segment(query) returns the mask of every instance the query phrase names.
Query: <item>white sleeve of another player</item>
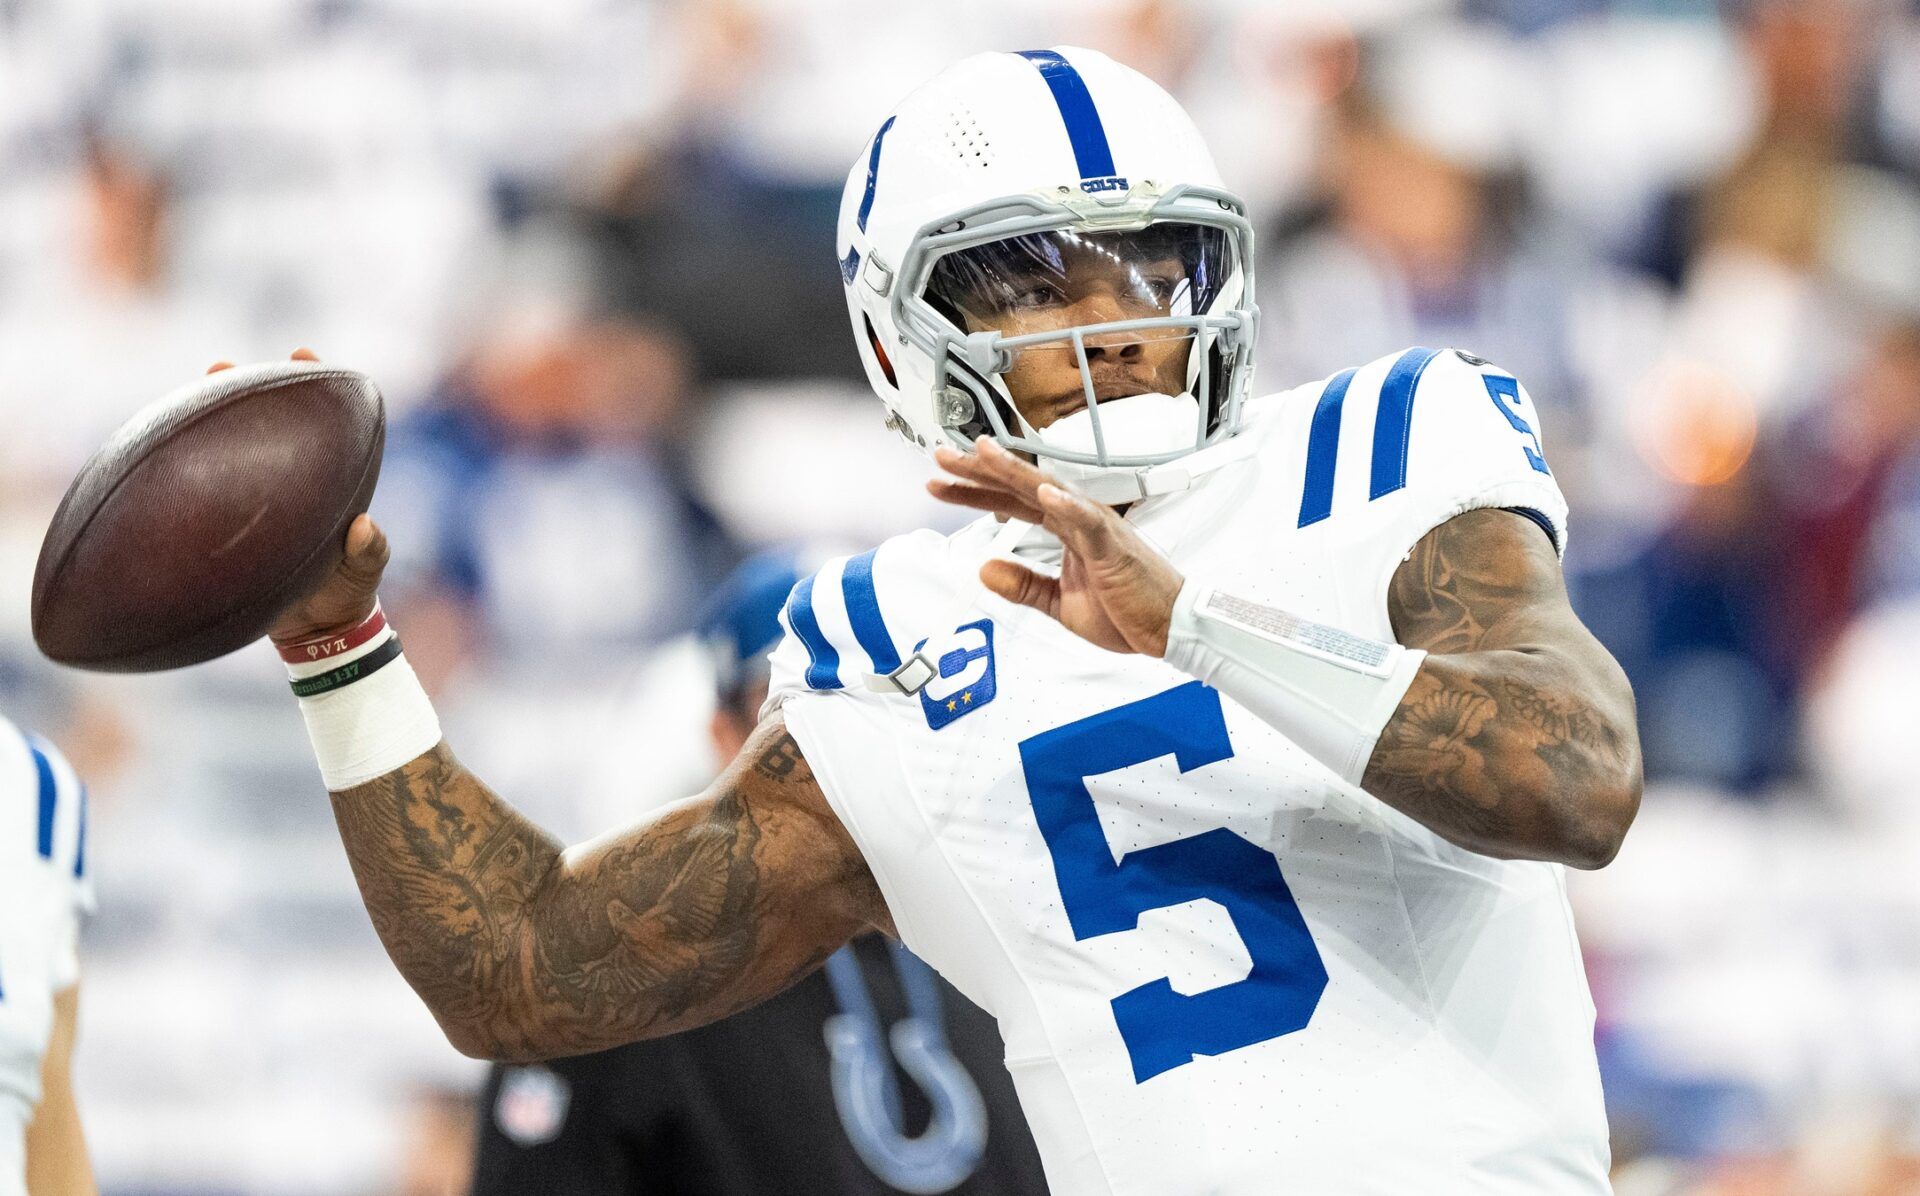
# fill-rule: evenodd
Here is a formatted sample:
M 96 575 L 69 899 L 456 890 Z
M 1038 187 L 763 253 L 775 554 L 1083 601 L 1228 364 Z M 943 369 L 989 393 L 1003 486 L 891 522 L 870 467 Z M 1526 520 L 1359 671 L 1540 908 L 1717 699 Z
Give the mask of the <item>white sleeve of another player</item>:
M 46 741 L 23 734 L 0 718 L 0 1102 L 17 1101 L 30 1108 L 40 1097 L 40 1066 L 51 1025 L 53 996 L 79 979 L 78 937 L 82 920 L 91 907 L 91 888 L 85 881 L 84 832 L 83 788 L 62 755 Z M 0 1147 L 0 1165 L 4 1165 L 5 1149 Z M 8 1131 L 0 1116 L 0 1135 Z
M 55 783 L 55 854 L 49 862 L 54 890 L 52 904 L 51 975 L 55 992 L 71 987 L 80 980 L 79 946 L 83 923 L 95 910 L 95 897 L 87 850 L 89 812 L 87 789 L 65 757 L 48 742 L 35 738 L 33 743 L 45 755 Z
M 1350 523 L 1337 507 L 1328 524 L 1342 524 L 1332 549 L 1349 605 L 1373 613 L 1380 636 L 1391 639 L 1384 600 L 1396 570 L 1428 532 L 1465 512 L 1486 508 L 1509 509 L 1537 523 L 1561 555 L 1566 548 L 1568 507 L 1549 465 L 1540 415 L 1526 389 L 1511 374 L 1453 350 L 1411 350 L 1359 370 L 1341 437 L 1341 457 L 1357 465 L 1342 496 Z M 1364 379 L 1369 387 L 1363 398 L 1357 383 Z

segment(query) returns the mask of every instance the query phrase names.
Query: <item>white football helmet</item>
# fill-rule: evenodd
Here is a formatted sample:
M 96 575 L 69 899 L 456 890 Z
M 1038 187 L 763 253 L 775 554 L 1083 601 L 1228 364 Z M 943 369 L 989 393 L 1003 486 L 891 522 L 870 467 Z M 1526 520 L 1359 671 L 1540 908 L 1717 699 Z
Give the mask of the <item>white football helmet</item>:
M 1099 501 L 1117 503 L 1185 488 L 1194 478 L 1232 457 L 1251 380 L 1257 313 L 1253 300 L 1253 233 L 1240 200 L 1225 190 L 1194 124 L 1173 98 L 1148 78 L 1094 51 L 1061 46 L 1052 50 L 980 54 L 960 61 L 908 96 L 885 121 L 848 177 L 839 215 L 838 248 L 853 332 L 871 383 L 889 410 L 888 424 L 925 451 L 942 442 L 965 449 L 979 433 L 1040 459 L 1045 469 Z M 1013 404 L 1007 378 L 1024 354 L 1071 352 L 1081 386 L 1045 400 L 1057 417 L 1034 428 Z M 1164 351 L 1168 340 L 1184 341 L 1184 382 L 1154 384 L 1119 358 L 1153 342 L 1163 377 L 1179 367 Z

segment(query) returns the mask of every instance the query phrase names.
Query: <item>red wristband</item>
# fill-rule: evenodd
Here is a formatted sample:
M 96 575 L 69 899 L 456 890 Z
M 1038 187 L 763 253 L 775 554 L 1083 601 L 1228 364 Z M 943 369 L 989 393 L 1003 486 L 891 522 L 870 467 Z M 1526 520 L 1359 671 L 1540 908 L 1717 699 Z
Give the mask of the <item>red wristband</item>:
M 304 641 L 288 645 L 275 645 L 282 660 L 290 664 L 309 664 L 345 653 L 364 644 L 380 633 L 386 626 L 385 616 L 377 602 L 374 610 L 363 622 L 351 630 L 339 635 Z

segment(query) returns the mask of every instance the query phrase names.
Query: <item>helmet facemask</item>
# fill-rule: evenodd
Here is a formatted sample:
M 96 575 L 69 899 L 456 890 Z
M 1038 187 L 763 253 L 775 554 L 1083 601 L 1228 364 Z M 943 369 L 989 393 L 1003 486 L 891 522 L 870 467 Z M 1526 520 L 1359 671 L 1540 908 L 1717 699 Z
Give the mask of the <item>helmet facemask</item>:
M 908 251 L 892 300 L 894 324 L 932 359 L 935 408 L 950 439 L 962 445 L 981 433 L 1040 460 L 1057 476 L 1094 494 L 1104 476 L 1121 475 L 1127 484 L 1105 488 L 1124 493 L 1135 474 L 1220 443 L 1239 431 L 1241 406 L 1249 386 L 1256 311 L 1251 302 L 1252 232 L 1232 197 L 1203 188 L 1181 188 L 1162 196 L 1129 196 L 1120 204 L 1025 197 L 980 207 L 919 231 Z

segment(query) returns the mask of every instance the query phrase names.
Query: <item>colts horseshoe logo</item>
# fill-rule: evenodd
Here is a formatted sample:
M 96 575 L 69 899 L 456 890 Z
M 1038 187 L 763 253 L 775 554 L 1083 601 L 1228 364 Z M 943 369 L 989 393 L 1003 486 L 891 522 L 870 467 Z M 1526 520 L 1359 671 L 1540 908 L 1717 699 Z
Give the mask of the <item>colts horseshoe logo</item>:
M 984 1104 L 975 1082 L 952 1053 L 946 1040 L 939 990 L 930 967 L 897 944 L 890 944 L 891 959 L 911 1012 L 884 1034 L 861 967 L 850 944 L 829 957 L 825 970 L 842 1013 L 829 1019 L 823 1031 L 832 1057 L 831 1078 L 834 1102 L 850 1141 L 865 1164 L 882 1181 L 903 1192 L 932 1196 L 954 1189 L 974 1172 L 984 1155 L 988 1130 Z M 901 1068 L 924 1092 L 932 1109 L 928 1127 L 917 1138 L 905 1136 L 900 1096 L 886 1052 L 888 1039 Z

